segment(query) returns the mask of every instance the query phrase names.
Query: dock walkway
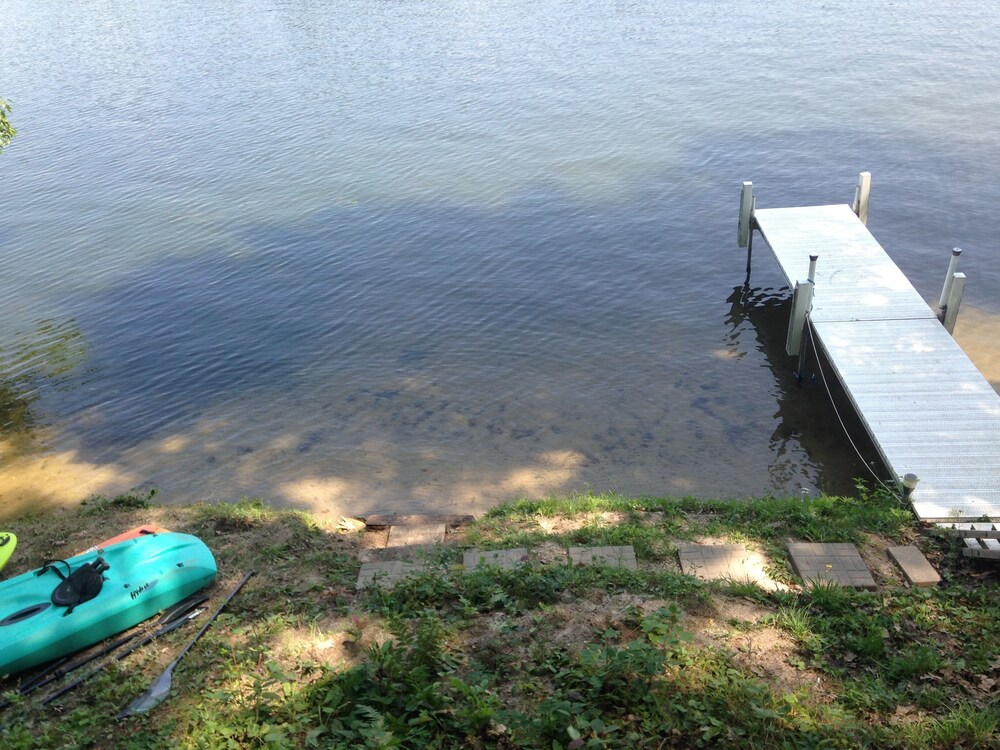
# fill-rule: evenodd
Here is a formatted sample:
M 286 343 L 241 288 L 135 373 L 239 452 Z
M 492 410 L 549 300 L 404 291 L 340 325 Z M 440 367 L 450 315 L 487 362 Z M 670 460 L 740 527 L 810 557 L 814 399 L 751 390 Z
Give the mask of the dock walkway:
M 888 469 L 899 478 L 912 472 L 920 481 L 909 497 L 917 516 L 926 521 L 1000 520 L 1000 398 L 849 205 L 756 209 L 750 198 L 748 224 L 745 197 L 741 225 L 741 245 L 751 240 L 755 228 L 767 242 L 790 288 L 808 279 L 811 255 L 818 256 L 812 280 L 812 302 L 808 317 L 813 339 L 830 363 Z

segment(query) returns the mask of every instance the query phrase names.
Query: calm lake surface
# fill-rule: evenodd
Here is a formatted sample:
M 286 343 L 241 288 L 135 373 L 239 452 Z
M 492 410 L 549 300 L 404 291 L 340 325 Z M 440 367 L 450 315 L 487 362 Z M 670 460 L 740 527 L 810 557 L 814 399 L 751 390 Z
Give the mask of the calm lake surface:
M 688 2 L 429 2 L 236 0 L 224 3 L 3 0 L 0 95 L 12 100 L 18 137 L 0 158 L 0 416 L 0 514 L 134 488 L 157 487 L 166 502 L 253 496 L 329 514 L 387 510 L 480 511 L 507 498 L 587 490 L 656 495 L 733 496 L 849 491 L 866 468 L 846 440 L 821 386 L 796 387 L 782 349 L 789 294 L 762 241 L 748 285 L 736 233 L 740 181 L 753 179 L 760 206 L 850 203 L 859 170 L 874 173 L 869 227 L 927 300 L 937 301 L 952 246 L 960 246 L 969 283 L 956 335 L 993 384 L 1000 385 L 1000 152 L 1000 5 L 970 1 Z

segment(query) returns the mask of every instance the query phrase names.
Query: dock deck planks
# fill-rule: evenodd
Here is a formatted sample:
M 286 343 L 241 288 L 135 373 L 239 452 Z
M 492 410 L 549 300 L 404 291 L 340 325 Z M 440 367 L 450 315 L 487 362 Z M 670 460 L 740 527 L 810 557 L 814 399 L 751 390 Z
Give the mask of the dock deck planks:
M 816 338 L 888 468 L 898 476 L 912 472 L 921 479 L 910 499 L 919 518 L 930 521 L 953 521 L 983 518 L 1000 519 L 1000 397 L 937 319 L 931 309 L 848 205 L 820 206 L 753 210 L 754 223 L 775 257 L 790 287 L 807 278 L 810 254 L 818 255 L 812 309 L 809 317 Z

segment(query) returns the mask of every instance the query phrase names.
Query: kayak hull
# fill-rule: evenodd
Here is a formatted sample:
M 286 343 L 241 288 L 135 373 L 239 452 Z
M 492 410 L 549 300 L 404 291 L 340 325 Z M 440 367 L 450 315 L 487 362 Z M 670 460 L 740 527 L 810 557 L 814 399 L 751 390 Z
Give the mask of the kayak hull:
M 73 571 L 101 556 L 109 566 L 100 593 L 94 598 L 76 605 L 67 615 L 67 608 L 53 605 L 50 596 L 61 580 L 51 569 L 41 575 L 32 571 L 0 583 L 0 675 L 13 674 L 87 647 L 142 622 L 212 582 L 218 569 L 211 551 L 196 537 L 176 532 L 135 537 L 102 550 L 84 553 L 66 561 Z
M 96 550 L 101 550 L 124 541 L 135 538 L 139 536 L 168 532 L 168 529 L 155 525 L 143 525 L 129 530 L 101 542 L 88 548 L 85 552 L 92 552 Z

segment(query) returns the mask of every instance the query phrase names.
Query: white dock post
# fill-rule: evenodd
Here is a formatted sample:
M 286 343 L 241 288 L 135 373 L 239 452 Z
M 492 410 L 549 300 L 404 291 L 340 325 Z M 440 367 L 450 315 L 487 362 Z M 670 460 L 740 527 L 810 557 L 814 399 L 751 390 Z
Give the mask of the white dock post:
M 814 279 L 816 264 L 818 259 L 818 255 L 810 255 L 809 278 L 803 282 L 796 282 L 795 289 L 793 295 L 792 309 L 786 341 L 786 353 L 791 356 L 800 355 L 800 360 L 804 350 L 803 335 L 806 323 L 806 317 L 811 309 L 814 289 Z
M 867 224 L 869 201 L 871 182 L 871 172 L 860 172 L 859 179 L 856 189 L 853 207 L 853 211 L 859 218 L 863 224 Z
M 751 219 L 754 205 L 753 190 L 753 183 L 745 180 L 742 184 L 741 199 L 738 232 L 738 247 L 748 247 L 751 231 Z
M 962 252 L 961 248 L 953 248 L 946 277 L 939 302 L 939 307 L 942 311 L 939 315 L 939 319 L 943 320 L 954 280 L 954 276 L 956 272 L 958 263 Z
M 949 334 L 953 334 L 963 295 L 966 282 L 966 274 L 959 272 L 953 275 L 951 288 L 949 292 L 949 298 L 945 307 L 945 311 L 943 323 Z

